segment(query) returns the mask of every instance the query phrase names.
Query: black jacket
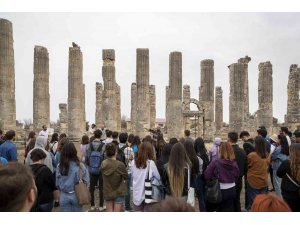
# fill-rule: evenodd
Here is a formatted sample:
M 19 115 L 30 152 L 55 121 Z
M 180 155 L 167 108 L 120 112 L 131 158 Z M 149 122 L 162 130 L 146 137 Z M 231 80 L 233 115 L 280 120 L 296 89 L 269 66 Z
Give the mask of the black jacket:
M 247 168 L 247 156 L 245 152 L 246 151 L 242 151 L 244 150 L 242 149 L 236 144 L 234 145 L 233 146 L 234 153 L 235 155 L 235 159 L 238 165 L 239 169 L 239 178 L 241 178 L 246 174 Z
M 244 141 L 243 148 L 246 153 L 246 155 L 247 155 L 252 152 L 254 151 L 254 140 L 251 138 L 249 138 L 245 143 Z

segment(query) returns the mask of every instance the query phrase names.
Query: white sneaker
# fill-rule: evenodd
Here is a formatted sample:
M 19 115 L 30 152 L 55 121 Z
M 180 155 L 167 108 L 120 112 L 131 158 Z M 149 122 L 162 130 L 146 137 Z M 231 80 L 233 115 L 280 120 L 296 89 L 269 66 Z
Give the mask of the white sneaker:
M 95 207 L 93 206 L 91 206 L 90 209 L 90 211 L 95 211 Z
M 99 211 L 103 211 L 106 210 L 106 206 L 104 204 L 104 206 L 99 208 Z

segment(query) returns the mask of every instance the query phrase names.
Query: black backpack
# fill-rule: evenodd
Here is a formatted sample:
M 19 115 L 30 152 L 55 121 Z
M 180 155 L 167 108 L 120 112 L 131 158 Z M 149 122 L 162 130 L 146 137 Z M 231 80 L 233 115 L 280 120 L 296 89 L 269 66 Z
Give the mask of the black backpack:
M 207 154 L 200 154 L 202 155 L 198 155 L 203 161 L 203 172 L 202 172 L 204 175 L 204 172 L 208 166 L 209 164 L 209 158 Z
M 118 153 L 117 154 L 116 159 L 124 163 L 125 166 L 127 166 L 126 164 L 126 160 L 125 156 L 124 149 L 128 147 L 129 146 L 125 145 L 121 148 L 120 148 L 117 146 Z

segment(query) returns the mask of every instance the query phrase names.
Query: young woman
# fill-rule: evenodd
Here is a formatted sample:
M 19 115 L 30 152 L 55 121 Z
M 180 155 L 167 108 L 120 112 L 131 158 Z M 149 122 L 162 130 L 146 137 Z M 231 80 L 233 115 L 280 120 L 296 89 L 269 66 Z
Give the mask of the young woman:
M 238 179 L 239 175 L 239 169 L 236 161 L 235 160 L 235 156 L 234 151 L 232 147 L 228 142 L 225 142 L 220 145 L 219 159 L 213 160 L 208 166 L 204 173 L 206 181 L 212 180 L 213 179 L 218 178 L 222 195 L 222 200 L 220 204 L 207 203 L 206 211 L 214 211 L 216 210 L 222 212 L 234 212 L 234 202 L 236 194 L 235 183 Z
M 156 158 L 157 160 L 161 158 L 164 147 L 166 144 L 165 139 L 164 141 L 163 134 L 161 133 L 157 136 L 157 140 L 155 145 L 156 153 Z
M 33 150 L 34 145 L 36 138 L 35 140 L 36 135 L 34 131 L 31 131 L 28 136 L 26 143 L 26 145 L 24 157 L 26 158 L 28 153 L 32 148 Z M 34 139 L 34 142 L 31 141 Z M 33 146 L 32 144 L 33 142 Z
M 83 163 L 85 162 L 86 150 L 89 144 L 89 137 L 87 135 L 83 135 L 82 138 L 80 147 L 82 155 L 81 160 Z
M 53 200 L 54 200 L 53 196 L 54 192 L 56 189 L 54 180 L 53 175 L 49 168 L 45 165 L 44 166 L 44 161 L 46 157 L 46 155 L 43 150 L 39 149 L 36 149 L 31 152 L 31 159 L 34 163 L 30 166 L 33 172 L 35 178 L 35 182 L 38 190 L 38 194 L 36 203 L 32 210 L 32 211 L 45 212 L 51 212 L 53 207 Z
M 163 184 L 165 187 L 166 195 L 178 198 L 182 198 L 186 201 L 187 200 L 188 190 L 188 174 L 189 174 L 188 170 L 190 169 L 191 170 L 192 165 L 190 160 L 187 155 L 183 144 L 179 142 L 180 143 L 177 143 L 172 147 L 168 163 L 164 165 L 164 169 L 162 180 Z
M 128 174 L 125 165 L 120 160 L 116 160 L 117 152 L 117 148 L 115 144 L 111 143 L 106 145 L 106 153 L 107 159 L 104 160 L 101 165 L 101 171 L 103 179 L 103 192 L 104 198 L 106 202 L 106 212 L 122 212 L 122 207 L 125 201 L 125 197 L 127 194 L 126 179 Z
M 280 134 L 279 136 L 278 134 L 278 145 L 272 154 L 271 157 L 273 172 L 273 180 L 275 192 L 277 196 L 282 197 L 281 194 L 281 178 L 277 176 L 277 171 L 282 162 L 288 159 L 289 157 L 289 146 L 288 141 L 285 135 L 284 134 Z
M 300 143 L 295 143 L 290 146 L 290 154 L 289 152 L 290 159 L 282 162 L 277 171 L 277 176 L 281 178 L 282 178 L 281 187 L 281 191 L 283 199 L 287 202 L 293 212 L 300 212 L 300 198 L 299 194 L 300 176 Z
M 145 204 L 145 179 L 149 176 L 150 180 L 153 176 L 157 179 L 160 180 L 161 178 L 159 174 L 156 166 L 153 160 L 153 149 L 151 144 L 147 142 L 143 142 L 140 146 L 139 144 L 137 157 L 132 161 L 130 168 L 131 176 L 132 176 L 133 196 L 134 210 L 137 211 L 149 211 L 150 205 L 151 204 Z
M 209 160 L 211 161 L 216 159 L 219 158 L 219 151 L 220 145 L 222 141 L 221 138 L 216 137 L 214 141 L 214 143 L 212 147 L 209 151 Z
M 268 157 L 265 146 L 265 140 L 262 136 L 257 136 L 255 139 L 255 150 L 247 155 L 247 161 L 248 165 L 247 176 L 246 194 L 248 198 L 248 205 L 246 210 L 250 210 L 253 202 L 255 198 L 258 194 L 264 194 L 268 192 L 268 172 L 269 162 Z
M 85 184 L 89 184 L 89 179 L 88 172 L 84 164 L 80 165 L 80 161 L 77 156 L 77 152 L 75 147 L 73 143 L 66 143 L 63 147 L 61 153 L 60 163 L 58 164 L 56 176 L 56 183 L 57 187 L 60 191 L 60 207 L 61 211 L 66 212 L 78 212 L 82 211 L 82 205 L 79 204 L 77 197 L 75 193 L 75 186 L 79 181 L 79 170 L 82 169 L 82 177 Z

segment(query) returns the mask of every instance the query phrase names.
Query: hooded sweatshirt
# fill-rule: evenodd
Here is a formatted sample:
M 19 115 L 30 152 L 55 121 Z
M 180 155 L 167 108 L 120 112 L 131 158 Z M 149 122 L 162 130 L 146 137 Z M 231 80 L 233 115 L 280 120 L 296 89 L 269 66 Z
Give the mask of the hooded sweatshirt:
M 25 160 L 25 165 L 32 165 L 33 163 L 30 157 L 31 157 L 31 152 L 35 150 L 35 149 L 39 149 L 43 150 L 46 155 L 46 157 L 44 163 L 51 171 L 52 173 L 53 171 L 52 158 L 49 152 L 45 150 L 45 148 L 47 144 L 47 138 L 43 136 L 38 136 L 36 140 L 35 145 L 33 149 L 29 151 Z
M 222 142 L 221 138 L 215 138 L 213 147 L 209 150 L 209 155 L 210 161 L 217 159 L 219 156 L 219 148 L 221 144 L 221 140 Z
M 120 161 L 109 158 L 108 158 L 102 162 L 100 171 L 101 171 L 103 179 L 103 189 L 104 199 L 107 200 L 111 200 L 115 199 L 119 197 L 127 196 L 127 192 L 126 179 L 128 175 L 127 170 L 124 164 L 125 163 L 120 162 Z

